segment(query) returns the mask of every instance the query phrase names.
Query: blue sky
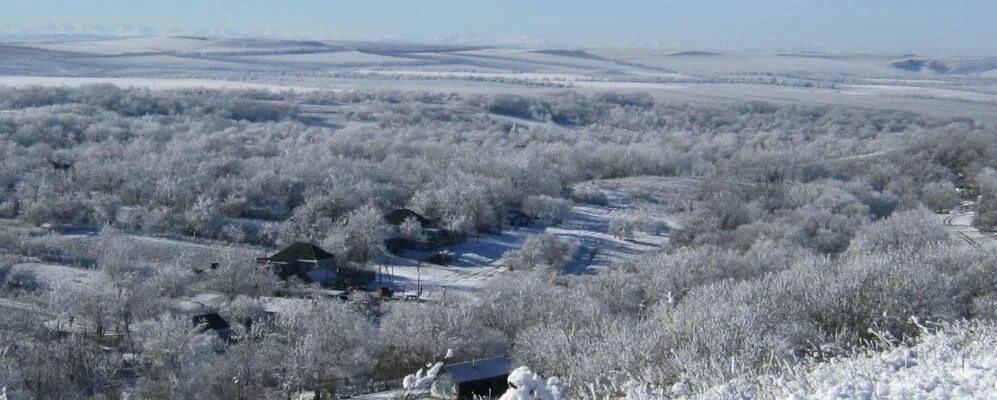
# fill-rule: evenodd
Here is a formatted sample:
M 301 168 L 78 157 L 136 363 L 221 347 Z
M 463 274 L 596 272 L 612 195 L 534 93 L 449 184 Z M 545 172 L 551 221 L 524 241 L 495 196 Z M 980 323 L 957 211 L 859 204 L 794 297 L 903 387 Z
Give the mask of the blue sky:
M 446 39 L 462 36 L 494 39 L 527 37 L 567 45 L 656 43 L 675 48 L 753 48 L 912 52 L 919 53 L 997 55 L 997 0 L 665 0 L 651 1 L 629 0 L 508 0 L 500 1 L 452 0 L 203 0 L 199 1 L 97 0 L 3 0 L 0 29 L 13 30 L 58 24 L 150 27 L 169 32 L 195 31 L 216 28 L 256 35 L 266 33 L 344 39 L 407 39 L 419 41 Z

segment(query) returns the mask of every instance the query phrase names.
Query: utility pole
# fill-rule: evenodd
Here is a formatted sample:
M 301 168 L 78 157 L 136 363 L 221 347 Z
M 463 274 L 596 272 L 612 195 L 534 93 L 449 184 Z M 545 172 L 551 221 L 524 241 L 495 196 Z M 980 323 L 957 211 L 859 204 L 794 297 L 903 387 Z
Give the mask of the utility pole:
M 320 362 L 319 366 L 319 370 L 317 372 L 317 380 L 316 389 L 315 393 L 314 400 L 321 400 L 322 389 L 323 389 L 322 375 L 325 364 L 324 362 Z

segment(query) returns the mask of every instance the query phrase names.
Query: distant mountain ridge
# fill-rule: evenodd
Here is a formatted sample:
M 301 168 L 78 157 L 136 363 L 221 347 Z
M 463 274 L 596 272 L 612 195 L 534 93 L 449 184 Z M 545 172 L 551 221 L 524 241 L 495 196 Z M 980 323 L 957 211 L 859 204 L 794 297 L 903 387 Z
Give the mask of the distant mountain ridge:
M 911 57 L 894 61 L 890 64 L 894 68 L 910 72 L 955 75 L 997 75 L 997 58 L 992 57 L 984 58 L 954 58 Z

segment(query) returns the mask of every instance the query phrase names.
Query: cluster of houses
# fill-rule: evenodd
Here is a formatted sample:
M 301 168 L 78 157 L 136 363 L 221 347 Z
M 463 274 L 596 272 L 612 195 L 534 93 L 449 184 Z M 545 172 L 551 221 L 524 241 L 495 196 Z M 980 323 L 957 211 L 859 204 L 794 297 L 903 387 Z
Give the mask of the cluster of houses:
M 348 293 L 337 289 L 364 289 L 376 279 L 375 272 L 356 266 L 336 262 L 335 254 L 329 252 L 312 243 L 296 242 L 271 255 L 257 258 L 256 262 L 282 279 L 296 278 L 306 282 L 317 283 L 331 292 Z M 511 370 L 511 361 L 505 357 L 490 358 L 445 365 L 431 387 L 430 397 L 444 399 L 464 399 L 498 397 L 508 388 L 507 378 Z M 385 224 L 391 228 L 384 239 L 384 247 L 393 254 L 402 254 L 410 250 L 416 253 L 425 254 L 466 240 L 465 234 L 443 228 L 439 222 L 425 217 L 410 209 L 397 209 L 383 216 Z M 227 341 L 239 340 L 234 334 L 236 325 L 249 329 L 255 321 L 229 321 L 203 304 L 197 311 L 191 310 L 190 323 L 199 332 L 212 333 Z M 55 319 L 53 328 L 62 333 L 85 333 L 91 329 L 84 321 L 64 320 Z M 516 210 L 504 213 L 504 223 L 509 226 L 518 227 L 529 225 L 532 219 Z M 418 235 L 403 235 L 400 228 L 404 223 L 410 231 L 414 222 L 418 223 Z M 194 271 L 202 273 L 219 268 L 219 263 L 213 262 L 202 270 Z M 380 287 L 379 295 L 390 298 L 392 294 L 390 289 Z M 122 334 L 108 331 L 101 334 L 113 337 Z M 440 256 L 435 252 L 432 257 Z

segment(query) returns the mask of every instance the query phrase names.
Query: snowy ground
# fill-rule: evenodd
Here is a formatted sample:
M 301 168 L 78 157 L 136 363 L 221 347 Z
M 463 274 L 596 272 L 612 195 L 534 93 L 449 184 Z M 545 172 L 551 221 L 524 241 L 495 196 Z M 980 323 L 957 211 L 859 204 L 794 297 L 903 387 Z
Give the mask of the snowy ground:
M 100 284 L 100 278 L 94 270 L 84 269 L 46 263 L 29 262 L 13 265 L 13 271 L 16 272 L 22 271 L 32 273 L 37 277 L 39 283 L 45 287 L 53 289 L 67 285 L 90 286 L 88 285 Z
M 948 89 L 902 85 L 886 84 L 871 84 L 867 85 L 841 85 L 841 93 L 854 95 L 877 96 L 908 96 L 932 98 L 951 99 L 977 102 L 992 103 L 997 102 L 997 95 L 963 90 Z

